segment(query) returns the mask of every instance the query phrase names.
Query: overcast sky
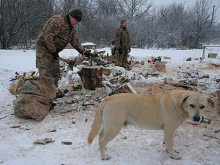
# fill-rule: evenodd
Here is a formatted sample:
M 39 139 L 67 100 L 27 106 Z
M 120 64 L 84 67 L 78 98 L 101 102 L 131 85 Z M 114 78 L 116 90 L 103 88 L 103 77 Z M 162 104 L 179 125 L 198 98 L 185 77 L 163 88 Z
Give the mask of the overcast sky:
M 188 5 L 191 5 L 195 3 L 197 1 L 195 0 L 151 0 L 154 4 L 159 5 L 167 4 L 175 2 L 177 3 L 181 2 L 185 2 L 187 6 Z M 214 7 L 218 10 L 216 12 L 216 17 L 218 20 L 219 23 L 220 21 L 220 0 L 210 0 L 212 6 L 216 5 L 215 6 L 217 7 Z

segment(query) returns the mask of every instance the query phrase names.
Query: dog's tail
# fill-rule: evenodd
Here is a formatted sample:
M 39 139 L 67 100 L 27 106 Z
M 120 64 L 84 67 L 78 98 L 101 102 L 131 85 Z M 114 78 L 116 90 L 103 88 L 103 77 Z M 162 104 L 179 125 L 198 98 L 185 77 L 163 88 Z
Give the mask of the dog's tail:
M 95 116 L 92 127 L 88 136 L 88 144 L 91 145 L 94 139 L 98 134 L 100 131 L 102 124 L 102 112 L 105 105 L 102 103 L 98 106 L 98 107 L 96 111 L 96 115 Z

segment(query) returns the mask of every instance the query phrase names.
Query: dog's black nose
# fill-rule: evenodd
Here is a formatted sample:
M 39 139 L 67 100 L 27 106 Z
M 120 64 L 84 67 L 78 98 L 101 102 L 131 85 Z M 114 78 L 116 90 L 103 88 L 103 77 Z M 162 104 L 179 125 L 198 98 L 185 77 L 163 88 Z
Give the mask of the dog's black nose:
M 199 115 L 195 115 L 194 117 L 193 115 L 193 121 L 198 122 L 200 121 L 200 116 Z

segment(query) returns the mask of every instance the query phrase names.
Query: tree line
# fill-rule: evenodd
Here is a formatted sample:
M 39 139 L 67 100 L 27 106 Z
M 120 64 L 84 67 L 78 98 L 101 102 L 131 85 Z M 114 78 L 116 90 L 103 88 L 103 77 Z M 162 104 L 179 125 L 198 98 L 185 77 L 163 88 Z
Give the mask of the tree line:
M 146 48 L 150 48 L 154 47 L 159 48 L 168 48 L 173 47 L 182 49 L 185 48 L 200 48 L 202 43 L 207 42 L 205 43 L 213 42 L 220 38 L 220 24 L 217 22 L 216 15 L 217 6 L 211 6 L 211 0 L 196 0 L 195 4 L 194 4 L 189 7 L 183 3 L 173 3 L 161 6 L 158 6 L 149 0 L 0 0 L 0 48 L 5 49 L 22 46 L 26 48 L 32 47 L 37 36 L 45 23 L 52 15 L 60 13 L 67 14 L 75 8 L 81 9 L 83 13 L 83 19 L 76 28 L 80 42 L 85 42 L 89 41 L 104 46 L 109 45 L 115 36 L 115 30 L 120 26 L 120 22 L 122 19 L 126 19 L 128 23 L 128 27 L 130 34 L 132 46 Z

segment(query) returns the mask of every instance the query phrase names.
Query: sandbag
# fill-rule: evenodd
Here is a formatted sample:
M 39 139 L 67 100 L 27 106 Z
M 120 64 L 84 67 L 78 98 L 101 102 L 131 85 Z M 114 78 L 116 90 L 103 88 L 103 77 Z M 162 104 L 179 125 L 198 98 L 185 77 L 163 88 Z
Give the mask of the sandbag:
M 54 83 L 54 79 L 53 78 L 41 77 L 33 77 L 35 78 L 27 79 L 25 82 L 25 83 L 22 88 L 21 91 L 22 94 L 30 94 L 39 95 L 52 100 L 56 98 L 56 95 L 57 89 Z
M 46 117 L 49 111 L 51 104 L 50 105 L 50 100 L 44 97 L 38 95 L 26 94 L 20 94 L 16 100 L 14 104 L 14 113 L 16 117 L 28 119 L 34 119 L 38 121 L 40 121 Z
M 17 98 L 14 103 L 14 113 L 16 117 L 30 119 L 28 118 L 34 119 L 38 121 L 40 121 L 45 118 L 48 113 L 51 106 L 52 100 L 56 98 L 56 93 L 57 91 L 53 78 L 41 77 L 33 77 L 35 78 L 27 79 L 25 82 L 18 97 Z

